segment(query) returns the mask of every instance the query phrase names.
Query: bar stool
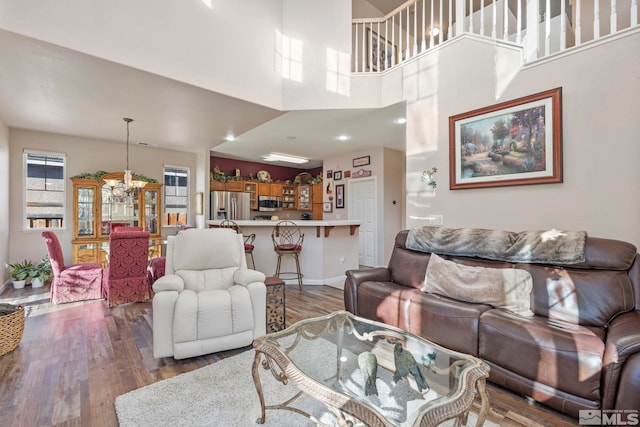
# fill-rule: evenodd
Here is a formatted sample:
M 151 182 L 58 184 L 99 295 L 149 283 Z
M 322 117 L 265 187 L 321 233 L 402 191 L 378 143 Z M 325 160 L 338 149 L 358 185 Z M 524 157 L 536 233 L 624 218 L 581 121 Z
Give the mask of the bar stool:
M 256 270 L 255 269 L 255 264 L 253 256 L 253 251 L 255 247 L 253 243 L 256 237 L 254 233 L 247 235 L 244 234 L 236 222 L 231 220 L 223 220 L 218 227 L 223 228 L 229 228 L 235 230 L 239 234 L 243 234 L 244 242 L 244 250 L 246 255 L 248 255 L 251 260 L 252 269 Z
M 299 228 L 296 224 L 290 221 L 281 221 L 276 224 L 271 235 L 275 253 L 278 256 L 275 277 L 280 277 L 281 274 L 286 274 L 295 275 L 298 279 L 299 289 L 302 290 L 302 279 L 303 275 L 300 268 L 299 257 L 302 250 L 304 237 Z M 296 267 L 296 272 L 280 272 L 282 256 L 294 256 Z

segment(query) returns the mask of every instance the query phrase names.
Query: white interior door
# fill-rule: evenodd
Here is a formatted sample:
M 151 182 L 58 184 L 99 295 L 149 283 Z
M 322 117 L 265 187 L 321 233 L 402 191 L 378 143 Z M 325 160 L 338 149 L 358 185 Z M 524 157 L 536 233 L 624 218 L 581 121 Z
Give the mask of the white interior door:
M 377 188 L 376 177 L 370 178 L 361 178 L 349 180 L 348 194 L 349 206 L 349 219 L 358 220 L 362 222 L 359 228 L 359 264 L 363 266 L 368 266 L 373 267 L 377 265 L 376 261 L 377 247 L 377 204 L 376 197 L 377 193 L 376 188 Z

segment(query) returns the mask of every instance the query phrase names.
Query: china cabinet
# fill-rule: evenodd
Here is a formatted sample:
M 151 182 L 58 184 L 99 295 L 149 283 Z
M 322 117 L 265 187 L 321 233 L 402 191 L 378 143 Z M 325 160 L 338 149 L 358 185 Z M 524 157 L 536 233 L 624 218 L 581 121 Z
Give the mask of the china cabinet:
M 105 179 L 123 179 L 123 172 L 117 172 L 104 175 L 101 179 L 87 178 L 71 178 L 73 186 L 73 230 L 72 247 L 73 263 L 88 262 L 98 262 L 105 264 L 107 259 L 109 235 L 115 228 L 123 226 L 132 226 L 141 227 L 150 233 L 150 257 L 157 256 L 161 253 L 161 212 L 162 184 L 148 182 L 143 188 L 134 190 L 128 193 L 114 194 L 110 186 L 106 184 Z

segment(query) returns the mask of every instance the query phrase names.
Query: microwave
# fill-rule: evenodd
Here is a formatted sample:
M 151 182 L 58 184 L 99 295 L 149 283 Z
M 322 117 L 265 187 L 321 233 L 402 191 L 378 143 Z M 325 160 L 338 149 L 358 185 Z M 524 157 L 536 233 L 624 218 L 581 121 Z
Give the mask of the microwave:
M 258 196 L 258 211 L 276 211 L 282 208 L 282 202 L 281 197 L 275 196 Z

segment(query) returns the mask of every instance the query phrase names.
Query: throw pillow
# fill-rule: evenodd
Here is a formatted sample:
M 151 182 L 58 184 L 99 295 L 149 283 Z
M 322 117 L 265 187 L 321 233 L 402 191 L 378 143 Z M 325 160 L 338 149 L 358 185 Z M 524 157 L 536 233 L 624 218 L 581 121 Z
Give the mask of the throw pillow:
M 467 266 L 446 260 L 435 254 L 431 254 L 426 273 L 424 285 L 422 291 L 435 293 L 466 302 L 483 303 L 526 317 L 535 315 L 530 309 L 530 294 L 533 286 L 531 274 L 524 270 L 512 268 L 494 268 Z

